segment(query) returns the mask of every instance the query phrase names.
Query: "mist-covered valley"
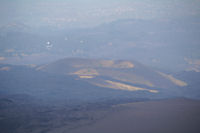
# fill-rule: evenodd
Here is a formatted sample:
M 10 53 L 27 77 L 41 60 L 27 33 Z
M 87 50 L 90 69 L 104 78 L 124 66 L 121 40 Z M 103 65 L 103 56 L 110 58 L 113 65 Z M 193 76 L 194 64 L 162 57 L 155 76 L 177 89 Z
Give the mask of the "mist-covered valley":
M 91 0 L 77 0 L 73 1 L 63 0 L 54 0 L 28 1 L 20 0 L 10 1 L 2 0 L 0 3 L 0 132 L 5 133 L 131 133 L 135 132 L 140 133 L 153 133 L 157 132 L 168 133 L 199 133 L 200 111 L 200 39 L 200 4 L 198 0 L 174 0 L 164 1 L 146 0 L 142 1 L 116 0 L 105 1 Z

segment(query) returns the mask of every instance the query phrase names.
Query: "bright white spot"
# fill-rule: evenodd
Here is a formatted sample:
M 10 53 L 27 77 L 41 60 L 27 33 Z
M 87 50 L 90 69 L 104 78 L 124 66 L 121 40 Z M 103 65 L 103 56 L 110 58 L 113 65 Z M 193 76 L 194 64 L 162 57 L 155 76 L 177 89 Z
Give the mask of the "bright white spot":
M 46 47 L 49 51 L 53 46 L 49 41 L 45 44 L 47 44 Z
M 50 44 L 49 40 L 46 44 L 49 45 Z

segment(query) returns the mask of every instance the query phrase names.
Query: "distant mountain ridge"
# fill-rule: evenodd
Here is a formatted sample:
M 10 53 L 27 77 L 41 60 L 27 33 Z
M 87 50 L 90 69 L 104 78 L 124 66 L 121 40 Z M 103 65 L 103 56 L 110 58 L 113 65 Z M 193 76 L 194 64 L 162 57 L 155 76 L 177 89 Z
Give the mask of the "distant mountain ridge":
M 191 66 L 185 59 L 187 58 L 195 59 L 199 59 L 199 44 L 198 46 L 200 30 L 199 19 L 195 18 L 181 19 L 179 18 L 171 20 L 153 20 L 131 19 L 118 20 L 91 28 L 79 29 L 70 29 L 57 30 L 51 27 L 41 27 L 35 31 L 30 30 L 18 30 L 18 27 L 27 27 L 22 24 L 14 26 L 16 30 L 12 31 L 7 28 L 0 29 L 0 40 L 3 46 L 0 50 L 1 52 L 0 57 L 7 57 L 20 58 L 19 62 L 23 62 L 23 59 L 31 60 L 35 54 L 42 57 L 46 55 L 58 56 L 62 57 L 101 58 L 124 59 L 130 60 L 134 58 L 149 66 L 168 69 L 177 71 L 178 70 L 184 70 Z M 39 59 L 32 61 L 32 64 L 39 64 Z M 48 43 L 50 43 L 52 47 L 48 48 Z
M 199 98 L 198 83 L 198 78 L 200 75 L 196 72 L 194 72 L 195 76 L 195 81 L 192 77 L 191 73 L 178 73 L 170 74 L 144 65 L 136 61 L 124 60 L 93 59 L 79 58 L 67 58 L 43 65 L 37 66 L 17 66 L 2 64 L 0 65 L 1 91 L 4 92 L 24 92 L 37 97 L 41 96 L 36 94 L 41 91 L 45 93 L 41 93 L 42 99 L 49 96 L 53 98 L 51 93 L 55 93 L 60 95 L 61 100 L 65 95 L 70 99 L 81 99 L 81 97 L 85 95 L 86 100 L 93 99 L 118 97 L 149 98 L 180 97 Z M 99 93 L 103 95 L 95 95 Z M 87 95 L 93 93 L 93 95 Z M 7 88 L 9 89 L 2 89 Z
M 177 93 L 177 88 L 185 86 L 187 87 L 187 83 L 176 78 L 171 75 L 165 74 L 163 73 L 141 64 L 138 61 L 119 60 L 92 59 L 76 58 L 65 58 L 49 64 L 39 66 L 35 69 L 37 70 L 55 74 L 68 75 L 72 75 L 76 77 L 80 80 L 83 80 L 94 85 L 102 87 L 122 90 L 133 91 L 145 90 L 152 93 L 158 93 L 166 90 L 172 93 Z

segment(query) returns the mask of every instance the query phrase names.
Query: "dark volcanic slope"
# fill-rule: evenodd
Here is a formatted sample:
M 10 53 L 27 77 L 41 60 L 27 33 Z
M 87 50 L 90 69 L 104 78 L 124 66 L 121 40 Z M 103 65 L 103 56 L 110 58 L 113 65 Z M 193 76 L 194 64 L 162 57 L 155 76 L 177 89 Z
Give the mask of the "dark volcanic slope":
M 38 70 L 50 73 L 65 75 L 72 75 L 76 77 L 82 81 L 86 81 L 91 84 L 101 87 L 121 90 L 132 91 L 136 92 L 139 91 L 154 93 L 161 93 L 165 92 L 171 95 L 178 95 L 180 94 L 177 88 L 187 86 L 187 82 L 184 82 L 176 78 L 171 75 L 166 74 L 141 64 L 136 61 L 118 60 L 112 60 L 92 59 L 70 58 L 59 60 L 55 62 L 38 67 L 37 70 Z
M 177 77 L 179 79 L 183 80 L 181 81 L 186 81 L 188 84 L 188 86 L 184 86 L 186 87 L 182 88 L 182 92 L 186 94 L 188 97 L 199 98 L 200 98 L 200 72 L 192 71 L 183 71 L 178 73 L 174 76 Z
M 27 97 L 31 97 L 35 98 L 37 103 L 41 103 L 56 104 L 56 105 L 63 104 L 70 104 L 86 102 L 94 102 L 104 100 L 126 98 L 145 98 L 154 97 L 155 94 L 146 91 L 146 92 L 141 91 L 139 92 L 131 92 L 123 90 L 120 90 L 103 87 L 98 86 L 91 84 L 72 75 L 68 75 L 54 74 L 38 71 L 34 69 L 23 66 L 0 65 L 2 69 L 0 72 L 0 88 L 1 96 L 12 95 L 27 95 Z

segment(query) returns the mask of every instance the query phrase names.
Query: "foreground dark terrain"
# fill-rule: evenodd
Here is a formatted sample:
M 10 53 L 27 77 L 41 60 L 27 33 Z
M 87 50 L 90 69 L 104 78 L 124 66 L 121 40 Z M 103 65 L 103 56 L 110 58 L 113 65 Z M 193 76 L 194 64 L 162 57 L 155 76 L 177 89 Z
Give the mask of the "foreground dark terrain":
M 189 71 L 185 71 L 177 73 L 169 73 L 146 66 L 136 61 L 120 60 L 83 59 L 83 58 L 67 58 L 47 64 L 34 66 L 9 65 L 5 64 L 0 64 L 0 129 L 2 133 L 63 133 L 67 132 L 78 133 L 120 133 L 124 132 L 129 133 L 135 132 L 142 133 L 150 132 L 151 133 L 157 132 L 168 133 L 174 132 L 179 133 L 198 133 L 200 129 L 197 124 L 200 122 L 200 93 L 198 89 L 199 84 L 198 80 L 200 76 L 199 72 Z
M 133 102 L 127 101 L 124 103 L 119 104 L 119 102 L 114 101 L 106 103 L 84 104 L 77 106 L 68 106 L 66 105 L 61 107 L 55 106 L 41 106 L 28 103 L 29 104 L 23 103 L 20 104 L 7 99 L 1 99 L 1 115 L 0 126 L 1 132 L 6 133 L 65 133 L 63 132 L 72 133 L 120 133 L 124 132 L 129 133 L 135 132 L 142 133 L 147 133 L 145 132 L 153 133 L 157 132 L 168 133 L 174 132 L 179 133 L 199 133 L 200 129 L 199 127 L 200 117 L 200 101 L 193 100 L 180 98 L 180 99 L 163 100 L 151 101 L 141 101 Z
M 77 129 L 69 133 L 72 133 L 110 133 L 124 133 L 122 132 L 131 133 L 135 132 L 140 133 L 154 133 L 158 132 L 163 133 L 196 133 L 200 132 L 200 128 L 198 123 L 200 122 L 200 101 L 191 100 L 187 99 L 170 99 L 172 100 L 152 101 L 141 102 L 122 104 L 116 105 L 112 107 L 110 112 L 101 120 L 97 121 L 93 124 L 84 126 Z

